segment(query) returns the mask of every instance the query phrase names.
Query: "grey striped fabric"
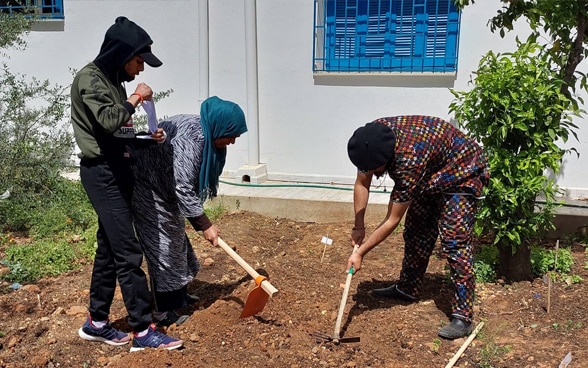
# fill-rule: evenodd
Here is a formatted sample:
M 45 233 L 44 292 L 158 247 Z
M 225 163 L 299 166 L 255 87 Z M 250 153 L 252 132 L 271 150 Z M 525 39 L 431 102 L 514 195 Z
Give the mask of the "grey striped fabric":
M 204 210 L 198 195 L 198 181 L 204 141 L 199 115 L 175 115 L 159 123 L 159 127 L 163 128 L 168 136 L 165 142 L 140 150 L 134 170 L 136 180 L 132 203 L 136 231 L 143 248 L 152 282 L 159 292 L 175 291 L 188 284 L 197 275 L 200 265 L 185 232 L 185 218 L 202 215 Z

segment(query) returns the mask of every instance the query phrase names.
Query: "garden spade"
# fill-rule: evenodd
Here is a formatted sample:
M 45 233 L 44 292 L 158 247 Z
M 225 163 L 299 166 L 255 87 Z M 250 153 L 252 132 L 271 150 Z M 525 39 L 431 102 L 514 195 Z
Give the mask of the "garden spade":
M 254 279 L 257 286 L 250 292 L 245 303 L 244 308 L 239 318 L 246 318 L 254 315 L 263 310 L 270 296 L 274 296 L 279 291 L 268 281 L 267 277 L 260 275 L 225 242 L 219 237 L 218 239 L 218 243 L 222 249 L 232 257 L 241 267 L 245 269 L 250 276 Z

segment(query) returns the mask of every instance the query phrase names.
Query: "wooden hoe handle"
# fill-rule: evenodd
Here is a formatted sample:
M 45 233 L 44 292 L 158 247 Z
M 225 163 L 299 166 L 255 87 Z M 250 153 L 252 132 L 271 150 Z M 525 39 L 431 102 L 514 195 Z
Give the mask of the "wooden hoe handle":
M 335 327 L 333 339 L 336 340 L 340 339 L 340 333 L 342 318 L 344 312 L 345 306 L 347 299 L 352 277 L 354 272 L 352 267 L 347 274 L 345 286 L 341 300 Z M 359 245 L 355 244 L 354 247 L 353 252 L 357 251 Z
M 247 271 L 247 272 L 270 297 L 273 297 L 278 291 L 267 279 L 262 276 L 252 267 L 235 252 L 225 241 L 218 237 L 218 243 L 223 250 L 227 253 L 243 268 Z

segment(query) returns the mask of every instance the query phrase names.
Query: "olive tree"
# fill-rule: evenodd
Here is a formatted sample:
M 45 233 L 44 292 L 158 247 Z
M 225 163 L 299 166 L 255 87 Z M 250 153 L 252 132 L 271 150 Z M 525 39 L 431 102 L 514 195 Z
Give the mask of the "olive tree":
M 29 225 L 28 215 L 33 208 L 38 208 L 43 205 L 44 199 L 54 186 L 73 151 L 73 138 L 67 121 L 69 101 L 68 93 L 65 87 L 51 84 L 48 80 L 41 80 L 12 72 L 7 64 L 8 55 L 7 50 L 12 49 L 18 51 L 26 48 L 26 37 L 36 19 L 17 14 L 8 15 L 0 13 L 0 122 L 0 138 L 2 145 L 0 152 L 0 194 L 4 194 L 0 200 L 0 223 L 4 226 L 4 230 L 25 230 Z

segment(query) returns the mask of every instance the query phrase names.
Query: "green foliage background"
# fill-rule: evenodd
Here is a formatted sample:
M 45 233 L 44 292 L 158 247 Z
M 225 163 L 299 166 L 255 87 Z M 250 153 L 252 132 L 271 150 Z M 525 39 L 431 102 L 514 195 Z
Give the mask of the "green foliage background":
M 497 54 L 489 51 L 481 60 L 470 91 L 452 91 L 456 99 L 450 107 L 461 125 L 482 144 L 489 159 L 491 175 L 490 185 L 486 188 L 485 199 L 480 210 L 476 229 L 479 234 L 493 233 L 495 244 L 510 244 L 515 248 L 525 242 L 541 236 L 553 228 L 553 208 L 558 205 L 556 198 L 558 187 L 550 176 L 546 175 L 546 169 L 557 175 L 565 150 L 558 147 L 558 141 L 566 142 L 576 126 L 572 122 L 572 116 L 580 112 L 572 102 L 559 91 L 563 82 L 553 70 L 552 65 L 539 46 L 533 42 L 523 43 L 519 42 L 517 50 L 511 53 Z M 541 209 L 535 205 L 539 195 L 545 199 L 545 204 Z
M 0 194 L 6 193 L 6 198 L 0 199 L 0 248 L 1 262 L 11 270 L 4 279 L 18 282 L 33 281 L 40 277 L 53 276 L 72 269 L 92 258 L 95 247 L 95 234 L 97 223 L 93 210 L 80 183 L 63 178 L 60 173 L 69 166 L 75 145 L 69 124 L 69 102 L 68 87 L 53 84 L 48 81 L 13 73 L 7 65 L 7 54 L 2 51 L 11 48 L 18 50 L 26 49 L 26 36 L 36 19 L 14 14 L 10 16 L 0 14 L 0 114 L 0 138 L 2 145 L 0 152 Z M 22 243 L 15 241 L 25 236 L 29 241 Z

